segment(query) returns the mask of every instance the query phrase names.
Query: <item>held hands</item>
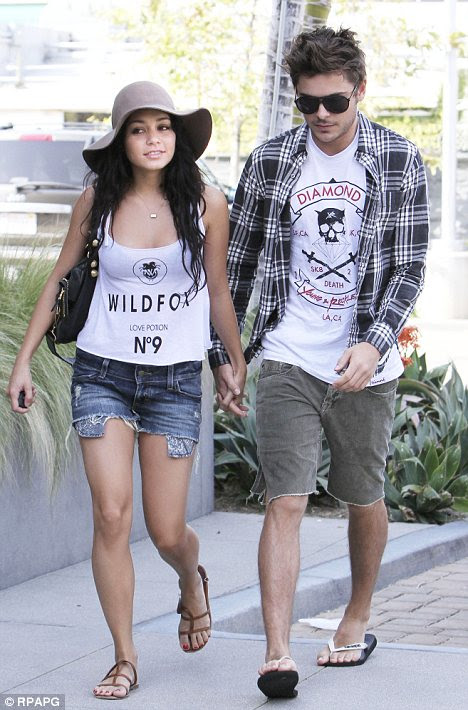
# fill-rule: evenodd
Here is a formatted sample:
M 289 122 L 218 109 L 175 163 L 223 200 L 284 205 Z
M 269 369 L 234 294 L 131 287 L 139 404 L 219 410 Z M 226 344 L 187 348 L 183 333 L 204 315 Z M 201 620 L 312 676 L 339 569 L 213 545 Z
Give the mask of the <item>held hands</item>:
M 216 397 L 218 405 L 223 411 L 232 413 L 238 416 L 243 417 L 247 416 L 248 408 L 242 402 L 247 370 L 245 364 L 241 367 L 236 369 L 230 364 L 224 364 L 213 369 L 213 374 L 215 381 L 217 393 Z
M 346 349 L 338 361 L 335 370 L 341 377 L 332 384 L 337 389 L 344 392 L 356 392 L 365 388 L 374 374 L 378 362 L 380 358 L 380 353 L 374 346 L 366 342 L 361 342 L 351 347 Z
M 12 410 L 17 413 L 26 414 L 29 410 L 34 401 L 36 393 L 36 389 L 32 383 L 29 367 L 25 365 L 21 366 L 15 365 L 7 388 L 6 393 L 10 398 Z M 20 406 L 21 402 L 20 393 L 24 392 L 24 406 Z

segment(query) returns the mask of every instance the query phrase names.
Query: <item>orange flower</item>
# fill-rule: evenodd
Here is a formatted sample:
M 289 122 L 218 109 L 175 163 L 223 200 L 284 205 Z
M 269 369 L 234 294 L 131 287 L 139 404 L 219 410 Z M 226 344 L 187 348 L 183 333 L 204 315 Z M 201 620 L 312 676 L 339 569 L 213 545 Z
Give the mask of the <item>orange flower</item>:
M 409 348 L 416 349 L 419 345 L 419 332 L 417 327 L 413 326 L 405 326 L 398 337 L 398 342 L 405 350 Z
M 400 355 L 405 368 L 413 363 L 412 359 L 410 356 L 419 345 L 419 332 L 417 327 L 413 326 L 405 326 L 398 337 L 398 343 L 400 347 Z

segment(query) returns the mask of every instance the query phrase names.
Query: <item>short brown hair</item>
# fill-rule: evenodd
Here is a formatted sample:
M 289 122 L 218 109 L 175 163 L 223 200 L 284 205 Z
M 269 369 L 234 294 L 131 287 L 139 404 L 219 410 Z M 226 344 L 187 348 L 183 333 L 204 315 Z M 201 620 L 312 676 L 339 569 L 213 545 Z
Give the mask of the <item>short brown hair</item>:
M 348 29 L 340 28 L 337 32 L 329 27 L 320 27 L 314 30 L 302 32 L 294 38 L 290 51 L 284 56 L 285 67 L 291 77 L 292 82 L 295 87 L 301 75 L 311 76 L 339 71 L 344 74 L 346 78 L 354 84 L 360 83 L 366 78 L 365 55 L 359 46 L 359 42 L 356 38 L 356 33 Z

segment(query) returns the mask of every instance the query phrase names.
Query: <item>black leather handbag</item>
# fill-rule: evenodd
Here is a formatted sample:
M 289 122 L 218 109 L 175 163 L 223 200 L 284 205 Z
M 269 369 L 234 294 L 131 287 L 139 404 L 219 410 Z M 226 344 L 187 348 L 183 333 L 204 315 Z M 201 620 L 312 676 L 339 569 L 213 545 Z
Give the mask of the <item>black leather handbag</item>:
M 59 282 L 59 288 L 54 306 L 54 320 L 50 328 L 45 335 L 48 346 L 52 353 L 68 364 L 73 365 L 74 359 L 65 357 L 59 354 L 56 349 L 56 345 L 74 342 L 85 324 L 94 292 L 99 269 L 99 241 L 95 237 L 86 247 L 84 256 Z

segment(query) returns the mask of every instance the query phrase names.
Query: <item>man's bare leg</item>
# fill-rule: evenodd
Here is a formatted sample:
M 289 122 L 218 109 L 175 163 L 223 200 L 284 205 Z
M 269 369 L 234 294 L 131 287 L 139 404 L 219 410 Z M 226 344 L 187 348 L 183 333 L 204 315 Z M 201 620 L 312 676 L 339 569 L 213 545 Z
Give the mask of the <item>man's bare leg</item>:
M 364 635 L 369 621 L 372 597 L 387 539 L 388 527 L 387 514 L 383 499 L 369 506 L 349 505 L 349 527 L 348 531 L 352 579 L 352 593 L 343 618 L 334 636 L 334 642 L 336 647 L 364 641 Z M 346 662 L 358 660 L 362 651 L 337 652 L 330 655 L 328 647 L 321 650 L 317 658 L 318 665 L 322 665 L 327 662 Z
M 262 602 L 262 610 L 267 643 L 265 662 L 259 670 L 260 675 L 276 670 L 296 670 L 296 664 L 291 659 L 285 659 L 279 664 L 276 660 L 289 655 L 289 643 L 292 609 L 297 579 L 300 567 L 300 524 L 306 508 L 308 496 L 304 496 L 282 496 L 271 501 L 266 508 L 265 518 L 259 545 L 259 572 Z

